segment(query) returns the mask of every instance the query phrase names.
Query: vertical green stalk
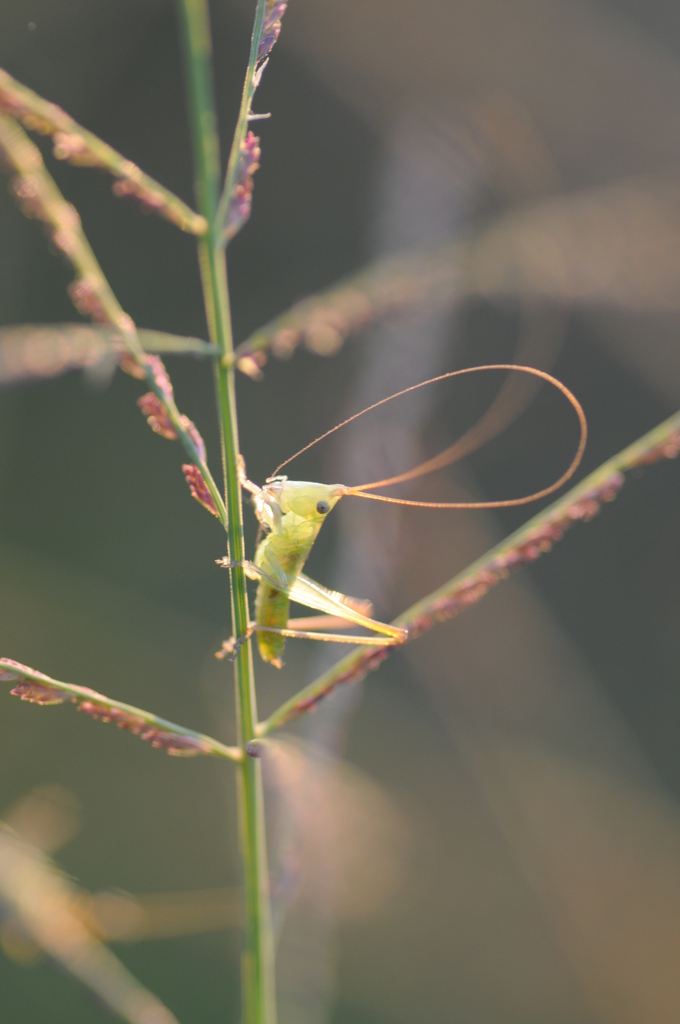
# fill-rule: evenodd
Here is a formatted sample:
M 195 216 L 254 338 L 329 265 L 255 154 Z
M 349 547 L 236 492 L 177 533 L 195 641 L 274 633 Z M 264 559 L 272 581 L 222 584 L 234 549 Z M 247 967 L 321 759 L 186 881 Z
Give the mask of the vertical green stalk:
M 244 561 L 241 495 L 237 469 L 238 439 L 233 368 L 227 368 L 233 344 L 225 255 L 217 221 L 220 181 L 219 147 L 211 77 L 211 37 L 207 0 L 180 0 L 179 7 L 187 72 L 198 209 L 210 226 L 199 244 L 199 259 L 210 338 L 219 346 L 224 358 L 216 362 L 215 371 L 228 522 L 228 548 L 230 560 Z M 242 1015 L 244 1024 L 275 1024 L 274 960 L 260 762 L 246 755 L 238 768 L 239 810 L 239 834 L 244 888 L 245 932 L 242 960 Z M 257 716 L 251 644 L 241 645 L 235 664 L 235 681 L 238 742 L 244 754 L 247 742 L 254 736 Z M 245 574 L 239 566 L 231 571 L 232 625 L 233 635 L 242 636 L 249 626 Z

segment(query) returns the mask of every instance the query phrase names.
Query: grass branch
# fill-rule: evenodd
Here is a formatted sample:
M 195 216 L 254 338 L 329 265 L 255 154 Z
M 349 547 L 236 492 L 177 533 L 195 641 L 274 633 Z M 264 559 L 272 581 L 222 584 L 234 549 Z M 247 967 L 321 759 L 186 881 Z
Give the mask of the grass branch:
M 159 357 L 145 355 L 135 324 L 118 302 L 83 231 L 79 215 L 73 206 L 66 201 L 45 166 L 40 151 L 13 118 L 0 114 L 0 152 L 16 174 L 12 183 L 15 196 L 25 214 L 40 220 L 46 225 L 52 242 L 76 270 L 76 278 L 69 288 L 70 297 L 79 311 L 115 328 L 124 344 L 129 360 L 120 362 L 132 375 L 145 380 L 166 415 L 169 426 L 165 436 L 179 438 L 193 463 L 198 467 L 212 498 L 218 516 L 226 527 L 227 512 L 221 495 L 207 466 L 203 442 L 193 423 L 180 413 L 175 403 L 169 378 Z
M 262 72 L 260 53 L 266 14 L 270 0 L 257 0 L 255 16 L 248 64 L 245 77 L 239 113 L 230 151 L 224 185 L 216 213 L 215 225 L 218 235 L 223 236 L 238 177 L 240 163 L 252 108 L 252 102 Z
M 110 698 L 92 689 L 56 680 L 29 667 L 9 659 L 0 659 L 0 681 L 15 683 L 11 692 L 23 700 L 42 705 L 56 705 L 68 702 L 75 703 L 80 711 L 104 722 L 111 722 L 175 756 L 188 756 L 209 755 L 240 762 L 243 756 L 239 748 L 227 746 L 206 735 L 173 723 L 150 712 Z
M 625 481 L 625 473 L 666 458 L 675 458 L 680 452 L 680 411 L 602 465 L 559 499 L 438 589 L 412 606 L 394 620 L 393 625 L 408 628 L 410 642 L 440 622 L 450 619 L 479 601 L 493 587 L 509 576 L 510 572 L 521 565 L 535 560 L 551 549 L 574 523 L 591 519 L 599 511 L 602 504 L 613 500 Z M 256 736 L 263 737 L 307 712 L 339 685 L 359 681 L 383 661 L 395 647 L 372 648 L 353 651 L 313 682 L 290 698 L 257 727 Z
M 111 357 L 116 359 L 126 351 L 118 332 L 114 327 L 102 324 L 61 323 L 57 324 L 24 324 L 0 328 L 0 386 L 27 380 L 54 377 L 71 370 L 81 369 L 97 373 L 99 369 L 108 369 Z M 138 329 L 137 333 L 144 352 L 156 354 L 187 355 L 198 358 L 212 358 L 220 352 L 217 347 L 197 338 L 173 335 L 158 331 Z
M 251 376 L 266 362 L 268 351 L 277 358 L 288 359 L 301 344 L 318 356 L 334 356 L 349 336 L 364 330 L 375 323 L 422 307 L 442 309 L 454 304 L 467 292 L 465 257 L 467 253 L 465 245 L 454 243 L 430 249 L 404 253 L 378 260 L 329 288 L 300 301 L 259 328 L 235 349 L 234 360 L 238 369 Z
M 207 229 L 207 222 L 170 191 L 146 174 L 136 165 L 79 124 L 57 105 L 45 100 L 0 69 L 0 112 L 4 112 L 23 124 L 24 128 L 52 136 L 55 158 L 80 166 L 95 167 L 108 172 L 117 179 L 113 189 L 115 196 L 133 196 L 147 209 L 166 219 L 184 231 L 196 235 L 203 235 Z

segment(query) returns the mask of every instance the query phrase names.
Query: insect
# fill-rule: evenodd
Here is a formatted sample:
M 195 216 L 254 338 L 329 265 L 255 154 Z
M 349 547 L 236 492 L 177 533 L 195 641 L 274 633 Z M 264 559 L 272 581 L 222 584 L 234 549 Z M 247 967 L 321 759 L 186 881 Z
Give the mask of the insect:
M 224 558 L 217 563 L 228 568 L 242 564 L 247 576 L 258 583 L 255 604 L 255 619 L 243 636 L 226 641 L 217 656 L 234 658 L 243 642 L 256 632 L 260 656 L 280 669 L 286 638 L 293 637 L 382 647 L 404 643 L 408 638 L 408 629 L 372 619 L 372 604 L 328 589 L 304 575 L 302 570 L 325 520 L 342 496 L 351 496 L 410 506 L 450 509 L 472 508 L 485 509 L 522 505 L 543 497 L 555 491 L 572 476 L 581 460 L 587 437 L 587 425 L 582 406 L 565 385 L 549 374 L 536 368 L 509 364 L 498 364 L 453 371 L 419 383 L 382 399 L 327 431 L 280 465 L 262 488 L 250 481 L 241 465 L 241 486 L 252 494 L 255 513 L 264 535 L 257 548 L 254 560 L 239 564 Z M 383 488 L 423 476 L 453 463 L 494 435 L 491 429 L 474 427 L 455 443 L 432 458 L 396 476 L 356 486 L 334 485 L 290 480 L 278 472 L 296 457 L 337 430 L 370 411 L 409 392 L 440 381 L 470 373 L 490 370 L 514 371 L 539 377 L 557 388 L 574 407 L 580 426 L 580 439 L 576 453 L 566 471 L 550 486 L 522 498 L 467 503 L 418 501 L 371 493 L 377 487 Z M 320 612 L 321 616 L 292 620 L 288 616 L 290 600 Z M 372 635 L 349 635 L 323 630 L 345 628 L 350 624 L 371 630 Z

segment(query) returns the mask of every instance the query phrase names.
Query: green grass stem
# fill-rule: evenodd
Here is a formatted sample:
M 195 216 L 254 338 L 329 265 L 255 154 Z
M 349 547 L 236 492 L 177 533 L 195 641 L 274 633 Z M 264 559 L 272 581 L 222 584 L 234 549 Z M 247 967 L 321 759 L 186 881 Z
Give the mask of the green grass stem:
M 231 560 L 244 561 L 241 491 L 238 476 L 238 437 L 233 369 L 225 366 L 233 351 L 233 343 L 225 255 L 217 211 L 220 176 L 219 148 L 211 74 L 211 38 L 208 5 L 204 0 L 180 0 L 179 8 L 186 63 L 198 209 L 210 227 L 199 243 L 199 255 L 210 338 L 219 347 L 224 359 L 216 363 L 216 383 L 225 483 L 225 499 L 228 511 L 228 550 Z M 242 960 L 242 1015 L 244 1024 L 274 1024 L 276 1017 L 274 983 L 274 949 L 265 836 L 261 767 L 258 761 L 245 755 L 238 769 L 239 813 L 239 836 L 243 877 L 245 933 Z M 235 681 L 238 741 L 243 754 L 254 733 L 257 716 L 251 643 L 241 645 L 235 664 Z M 235 637 L 246 633 L 249 621 L 245 573 L 239 566 L 231 570 L 232 626 Z M 236 135 L 245 130 L 240 117 Z

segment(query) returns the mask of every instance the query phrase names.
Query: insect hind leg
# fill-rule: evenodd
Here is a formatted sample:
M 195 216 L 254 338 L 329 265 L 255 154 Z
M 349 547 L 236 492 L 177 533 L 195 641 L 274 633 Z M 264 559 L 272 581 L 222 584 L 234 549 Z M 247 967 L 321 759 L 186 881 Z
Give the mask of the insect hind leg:
M 249 630 L 250 636 L 254 632 L 260 632 L 277 634 L 285 637 L 292 638 L 306 639 L 344 644 L 382 647 L 398 645 L 404 643 L 408 637 L 407 629 L 395 630 L 395 635 L 346 635 L 342 633 L 332 633 L 318 632 L 314 630 L 306 630 L 274 627 L 267 625 L 251 624 Z M 296 622 L 291 620 L 291 624 Z

